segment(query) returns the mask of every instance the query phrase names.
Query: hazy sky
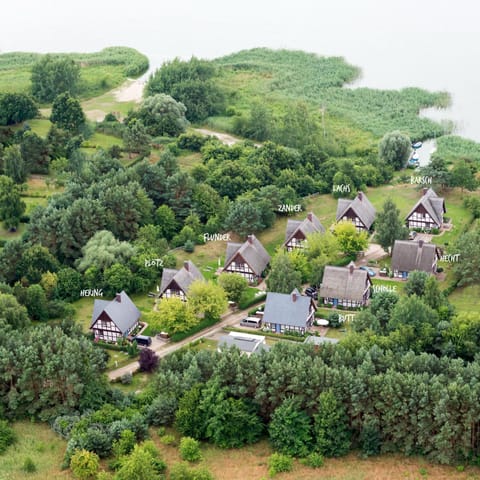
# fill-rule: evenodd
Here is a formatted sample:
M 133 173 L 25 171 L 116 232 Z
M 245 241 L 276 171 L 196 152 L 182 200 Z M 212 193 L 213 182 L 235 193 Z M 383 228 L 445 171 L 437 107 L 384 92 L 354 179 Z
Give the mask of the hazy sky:
M 326 55 L 339 55 L 363 69 L 362 84 L 380 88 L 397 88 L 413 85 L 435 90 L 449 90 L 454 98 L 453 119 L 465 124 L 469 136 L 480 139 L 480 99 L 477 85 L 480 72 L 480 3 L 475 0 L 291 0 L 246 0 L 233 2 L 226 0 L 133 0 L 28 0 L 16 1 L 0 0 L 0 51 L 95 51 L 109 45 L 124 45 L 136 48 L 149 56 L 152 65 L 158 67 L 164 60 L 177 56 L 187 58 L 192 55 L 209 58 L 244 49 L 259 46 L 300 49 Z

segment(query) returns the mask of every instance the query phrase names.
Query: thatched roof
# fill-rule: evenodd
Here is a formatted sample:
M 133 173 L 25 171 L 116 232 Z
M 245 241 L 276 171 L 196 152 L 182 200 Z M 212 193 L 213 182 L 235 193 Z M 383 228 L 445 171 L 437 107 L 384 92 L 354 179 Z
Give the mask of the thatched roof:
M 270 256 L 259 240 L 253 235 L 249 235 L 247 239 L 243 244 L 227 242 L 226 258 L 224 268 L 227 268 L 236 255 L 240 254 L 245 261 L 251 268 L 256 275 L 260 276 L 263 271 L 264 271 L 270 260 Z
M 347 267 L 326 266 L 324 272 L 322 282 L 320 286 L 319 296 L 325 298 L 348 299 L 354 301 L 362 301 L 367 282 L 371 282 L 366 270 L 356 269 L 352 261 Z
M 298 232 L 302 232 L 305 237 L 308 234 L 319 232 L 324 233 L 325 229 L 319 220 L 313 212 L 309 212 L 306 218 L 302 221 L 290 219 L 287 222 L 286 235 L 284 244 L 287 244 L 294 235 Z
M 356 216 L 360 219 L 367 229 L 370 229 L 375 219 L 376 211 L 375 209 L 363 192 L 358 192 L 357 196 L 353 200 L 349 199 L 338 199 L 336 218 L 339 222 L 350 208 L 355 212 Z
M 189 260 L 184 262 L 184 266 L 180 270 L 170 269 L 163 269 L 160 290 L 160 295 L 164 292 L 173 280 L 174 280 L 179 287 L 183 290 L 183 292 L 187 293 L 190 286 L 193 281 L 198 280 L 205 280 L 202 274 L 195 265 L 194 263 Z
M 409 272 L 415 270 L 419 270 L 427 272 L 432 272 L 432 265 L 434 264 L 435 258 L 440 256 L 438 249 L 434 244 L 421 241 L 408 241 L 396 240 L 394 244 L 392 256 L 392 261 L 391 265 L 393 270 Z
M 424 189 L 422 197 L 418 200 L 414 207 L 410 211 L 406 218 L 408 219 L 417 209 L 421 205 L 423 206 L 433 220 L 440 226 L 443 224 L 443 215 L 446 211 L 445 203 L 444 198 L 440 197 L 435 193 L 433 189 L 429 188 L 428 190 Z

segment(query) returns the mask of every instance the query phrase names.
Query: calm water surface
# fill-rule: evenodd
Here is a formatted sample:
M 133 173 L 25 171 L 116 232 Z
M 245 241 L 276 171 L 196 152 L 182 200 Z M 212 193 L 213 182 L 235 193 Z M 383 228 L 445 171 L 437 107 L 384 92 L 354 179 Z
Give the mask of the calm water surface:
M 60 0 L 25 0 L 20 3 L 1 0 L 0 17 L 0 51 L 94 51 L 110 45 L 124 45 L 136 48 L 148 55 L 154 68 L 165 60 L 178 56 L 186 59 L 192 55 L 210 58 L 243 49 L 259 46 L 300 49 L 324 55 L 344 56 L 348 61 L 362 68 L 363 75 L 356 85 L 387 89 L 418 86 L 432 90 L 448 90 L 452 96 L 452 105 L 449 109 L 427 114 L 439 120 L 445 118 L 455 121 L 458 134 L 480 141 L 480 97 L 478 84 L 480 73 L 480 8 L 474 0 L 404 0 L 400 1 L 384 0 L 298 0 L 294 2 L 282 0 L 247 0 L 233 2 L 226 0 L 180 0 L 174 1 L 156 0 L 84 0 L 80 2 L 68 2 Z

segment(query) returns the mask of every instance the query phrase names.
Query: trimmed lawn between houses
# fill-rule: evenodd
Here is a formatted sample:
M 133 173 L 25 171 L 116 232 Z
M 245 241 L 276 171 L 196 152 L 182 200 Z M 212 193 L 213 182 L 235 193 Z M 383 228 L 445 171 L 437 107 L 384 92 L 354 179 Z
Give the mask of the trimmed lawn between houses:
M 480 289 L 480 285 L 472 285 L 469 286 L 458 288 L 448 297 L 450 301 L 456 308 L 458 312 L 469 312 L 478 313 L 479 309 Z

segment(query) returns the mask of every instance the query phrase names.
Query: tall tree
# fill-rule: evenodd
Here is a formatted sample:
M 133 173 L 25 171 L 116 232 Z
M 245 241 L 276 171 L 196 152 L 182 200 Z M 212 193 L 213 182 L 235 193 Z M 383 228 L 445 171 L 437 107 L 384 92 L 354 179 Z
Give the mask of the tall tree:
M 29 95 L 22 93 L 4 93 L 0 95 L 0 125 L 13 125 L 35 117 L 38 113 L 38 108 L 33 99 Z
M 27 167 L 21 153 L 20 145 L 12 145 L 4 149 L 3 155 L 4 173 L 9 177 L 16 183 L 23 183 L 26 181 L 28 172 Z
M 0 220 L 2 220 L 5 228 L 11 231 L 15 231 L 19 224 L 21 217 L 25 211 L 26 205 L 21 199 L 20 193 L 22 192 L 23 188 L 14 183 L 13 179 L 4 175 L 0 175 Z
M 394 244 L 395 240 L 403 240 L 408 238 L 408 229 L 403 224 L 399 210 L 391 199 L 388 199 L 384 202 L 382 211 L 378 213 L 375 222 L 375 239 L 382 247 L 386 251 L 390 254 Z
M 225 229 L 232 231 L 243 237 L 248 234 L 255 233 L 265 228 L 265 226 L 262 220 L 262 213 L 259 207 L 253 201 L 246 199 L 240 199 L 232 203 L 231 202 L 225 221 Z
M 145 99 L 136 114 L 138 118 L 142 121 L 146 128 L 149 135 L 156 136 L 166 135 L 171 136 L 176 136 L 185 131 L 188 123 L 185 117 L 186 109 L 183 103 L 178 102 L 171 96 L 161 93 Z
M 73 95 L 77 92 L 77 89 L 80 78 L 80 67 L 72 59 L 58 57 L 50 55 L 44 55 L 38 62 L 33 65 L 31 79 L 33 96 L 40 102 L 52 102 L 56 96 L 62 93 L 67 92 Z
M 357 255 L 360 251 L 364 251 L 368 245 L 368 235 L 365 231 L 358 232 L 352 222 L 346 221 L 341 221 L 335 225 L 333 232 L 337 239 L 341 250 L 347 255 Z
M 451 172 L 451 185 L 454 187 L 460 187 L 462 192 L 465 189 L 471 191 L 475 190 L 478 186 L 478 182 L 475 177 L 476 169 L 473 164 L 469 164 L 468 165 L 466 161 L 462 161 L 454 166 Z
M 69 93 L 65 92 L 58 95 L 55 99 L 53 103 L 50 119 L 57 127 L 72 133 L 78 133 L 85 123 L 86 121 L 85 115 L 78 99 L 72 97 Z
M 301 273 L 295 270 L 294 264 L 289 256 L 284 251 L 278 251 L 272 259 L 271 264 L 271 271 L 266 280 L 267 286 L 269 291 L 273 292 L 289 294 L 296 288 L 301 290 Z
M 150 144 L 151 138 L 141 120 L 134 118 L 127 122 L 123 137 L 125 148 L 130 154 L 133 152 L 138 153 L 143 156 L 147 156 L 150 152 Z
M 233 302 L 238 303 L 243 294 L 246 290 L 248 286 L 248 283 L 246 279 L 240 275 L 234 274 L 222 273 L 218 278 L 218 282 L 221 287 L 225 290 L 228 300 Z
M 279 407 L 277 407 L 272 416 L 269 426 L 269 435 L 272 445 L 275 450 L 285 454 L 298 457 L 305 457 L 311 451 L 312 435 L 312 427 L 310 417 L 302 410 L 298 401 L 293 396 L 285 399 Z
M 391 165 L 395 170 L 399 170 L 405 167 L 408 159 L 412 150 L 410 138 L 407 135 L 403 134 L 399 131 L 394 131 L 384 135 L 379 144 L 379 158 L 388 165 Z
M 189 303 L 197 315 L 212 319 L 218 319 L 222 313 L 224 313 L 228 305 L 225 292 L 221 286 L 209 281 L 196 280 L 190 285 L 188 294 L 189 298 Z
M 316 449 L 323 455 L 330 457 L 335 457 L 345 455 L 348 451 L 350 447 L 350 433 L 348 429 L 348 420 L 344 408 L 337 399 L 332 391 L 328 390 L 321 393 L 318 398 L 318 412 L 314 416 L 314 438 L 316 445 Z
M 458 281 L 459 286 L 469 285 L 480 282 L 480 227 L 477 227 L 461 235 L 456 242 L 454 251 L 459 255 L 458 260 L 454 265 L 452 269 Z

